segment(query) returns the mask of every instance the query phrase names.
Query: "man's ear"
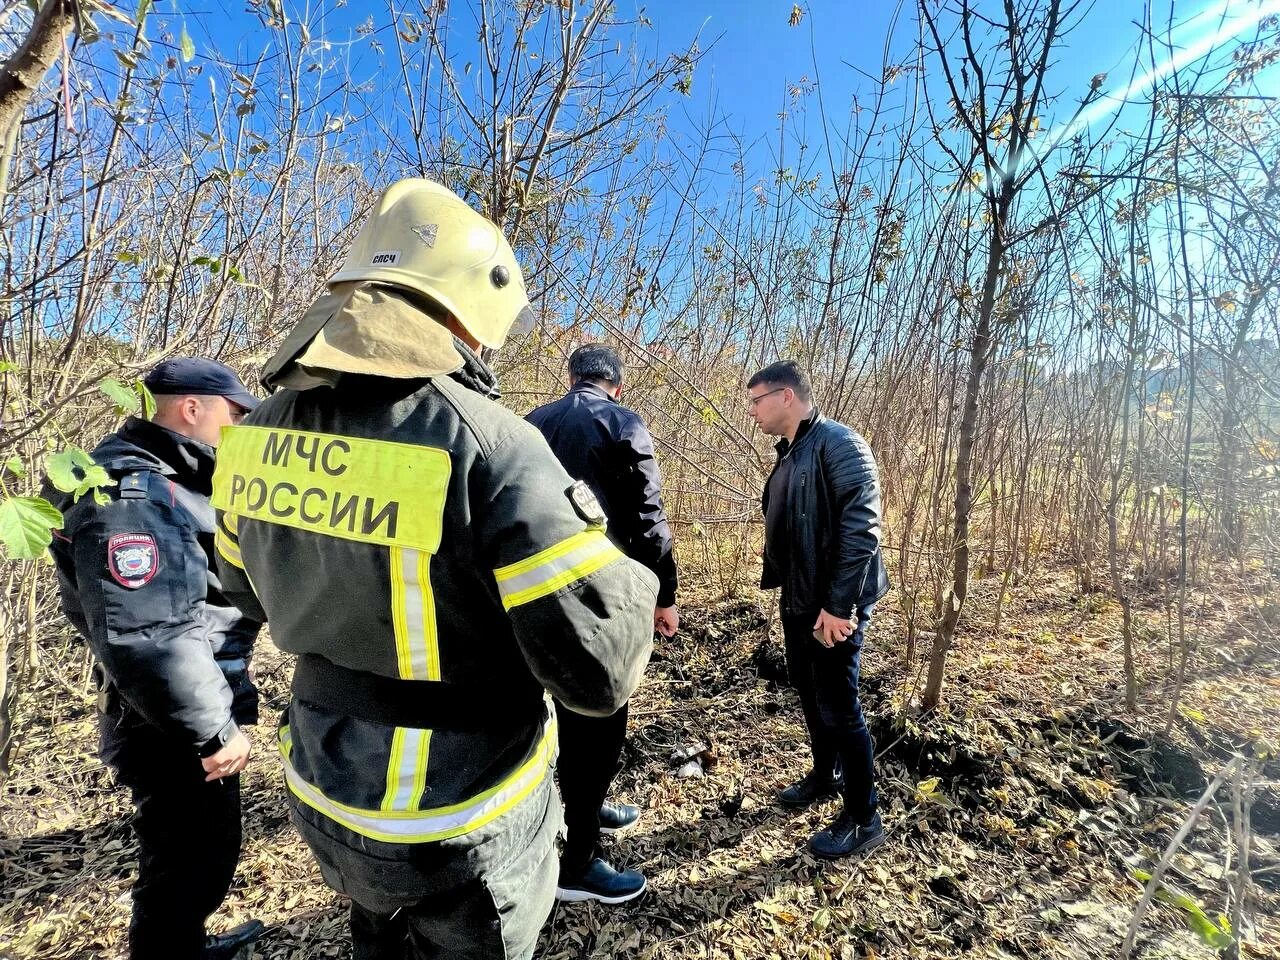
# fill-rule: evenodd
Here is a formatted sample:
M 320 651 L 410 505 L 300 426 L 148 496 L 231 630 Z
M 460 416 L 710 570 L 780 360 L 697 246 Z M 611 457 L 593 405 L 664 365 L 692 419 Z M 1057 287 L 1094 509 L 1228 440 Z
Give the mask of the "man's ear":
M 181 410 L 183 421 L 191 425 L 196 425 L 199 421 L 202 410 L 201 401 L 196 396 L 188 396 L 183 399 L 181 406 Z

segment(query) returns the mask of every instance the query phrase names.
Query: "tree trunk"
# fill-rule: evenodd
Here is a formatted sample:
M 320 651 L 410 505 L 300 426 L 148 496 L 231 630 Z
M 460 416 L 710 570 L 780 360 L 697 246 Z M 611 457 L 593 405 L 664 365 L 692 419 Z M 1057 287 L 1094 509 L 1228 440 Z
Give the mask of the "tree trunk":
M 28 104 L 48 70 L 57 58 L 66 36 L 76 23 L 75 0 L 45 0 L 35 15 L 26 38 L 0 67 L 0 205 L 7 189 L 8 171 L 16 147 L 18 126 Z
M 955 630 L 968 592 L 970 557 L 969 531 L 972 506 L 972 472 L 981 383 L 991 352 L 996 291 L 1004 254 L 1004 229 L 1014 192 L 1012 180 L 1006 180 L 994 205 L 992 229 L 978 321 L 973 339 L 957 449 L 953 533 L 953 570 L 951 587 L 944 596 L 930 657 L 926 684 L 922 699 L 924 710 L 936 707 L 940 700 L 947 655 L 954 641 Z

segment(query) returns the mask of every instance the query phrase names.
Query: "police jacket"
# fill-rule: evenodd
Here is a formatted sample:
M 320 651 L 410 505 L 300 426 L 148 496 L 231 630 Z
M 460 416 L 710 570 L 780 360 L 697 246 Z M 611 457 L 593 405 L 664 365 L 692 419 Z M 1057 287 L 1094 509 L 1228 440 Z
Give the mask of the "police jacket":
M 781 471 L 789 472 L 784 510 L 772 512 L 777 526 L 766 524 L 766 559 L 761 586 L 765 588 L 781 587 L 783 613 L 816 617 L 820 608 L 846 620 L 882 598 L 890 586 L 880 550 L 881 503 L 877 468 L 870 447 L 857 432 L 816 412 L 801 425 L 793 443 L 784 439 L 776 445 L 778 458 L 769 481 Z M 766 483 L 762 505 L 766 517 L 770 517 L 770 497 L 776 493 L 771 482 Z
M 511 808 L 546 779 L 554 761 L 556 733 L 543 688 L 578 712 L 607 716 L 623 706 L 640 681 L 650 650 L 656 580 L 608 541 L 599 505 L 567 475 L 537 431 L 490 398 L 495 392 L 489 369 L 460 343 L 466 366 L 452 374 L 411 380 L 341 373 L 327 385 L 277 391 L 240 425 L 224 430 L 215 485 L 220 560 L 244 601 L 261 607 L 276 645 L 299 656 L 293 698 L 279 730 L 287 784 L 294 797 L 354 836 L 394 843 L 423 843 L 464 837 Z
M 209 501 L 214 465 L 214 448 L 147 421 L 130 417 L 117 433 L 105 439 L 91 455 L 118 483 L 104 491 L 109 501 L 101 505 L 89 494 L 76 501 L 46 484 L 45 495 L 64 512 L 64 526 L 52 543 L 64 610 L 70 621 L 87 641 L 110 682 L 142 719 L 189 741 L 197 749 L 213 749 L 230 738 L 237 726 L 257 721 L 257 693 L 247 671 L 259 623 L 244 616 L 225 596 L 214 562 L 215 515 Z
M 643 564 L 657 575 L 661 585 L 656 605 L 663 607 L 675 604 L 677 576 L 670 528 L 661 497 L 661 476 L 651 436 L 640 416 L 610 397 L 604 389 L 588 381 L 578 381 L 563 398 L 535 409 L 526 418 L 542 432 L 559 460 L 572 477 L 586 482 L 599 500 L 609 521 L 609 534 L 627 555 Z

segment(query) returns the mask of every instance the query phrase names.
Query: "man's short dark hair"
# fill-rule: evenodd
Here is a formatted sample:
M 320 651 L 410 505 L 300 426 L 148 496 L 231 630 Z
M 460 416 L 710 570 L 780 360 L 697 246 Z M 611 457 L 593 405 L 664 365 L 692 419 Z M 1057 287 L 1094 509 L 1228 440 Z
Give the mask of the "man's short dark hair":
M 810 402 L 812 397 L 812 387 L 808 376 L 795 360 L 779 360 L 765 367 L 753 375 L 747 382 L 748 389 L 761 385 L 766 385 L 772 388 L 790 387 L 803 402 Z
M 571 377 L 574 381 L 585 380 L 602 381 L 614 386 L 620 386 L 623 381 L 623 363 L 615 350 L 603 344 L 585 344 L 574 350 L 569 357 L 568 368 Z

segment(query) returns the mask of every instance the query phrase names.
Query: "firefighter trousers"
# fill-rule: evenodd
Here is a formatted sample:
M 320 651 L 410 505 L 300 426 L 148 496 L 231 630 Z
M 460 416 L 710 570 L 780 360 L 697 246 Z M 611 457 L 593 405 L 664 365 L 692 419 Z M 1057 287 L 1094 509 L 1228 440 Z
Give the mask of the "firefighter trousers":
M 540 930 L 551 910 L 556 886 L 559 838 L 564 824 L 551 775 L 508 812 L 470 834 L 440 842 L 394 845 L 355 834 L 290 796 L 291 819 L 313 851 L 327 884 L 351 899 L 352 960 L 526 960 L 533 956 Z

